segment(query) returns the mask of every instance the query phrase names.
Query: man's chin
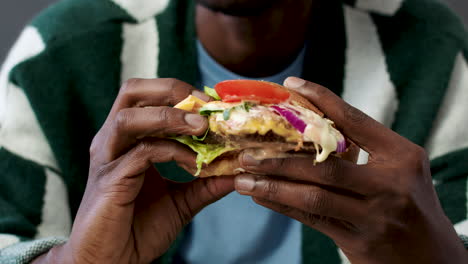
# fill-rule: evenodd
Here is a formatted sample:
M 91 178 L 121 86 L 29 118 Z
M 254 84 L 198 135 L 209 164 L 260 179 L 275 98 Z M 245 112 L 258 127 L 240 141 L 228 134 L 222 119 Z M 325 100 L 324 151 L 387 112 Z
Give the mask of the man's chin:
M 224 13 L 222 14 L 233 16 L 255 16 L 263 13 L 271 8 L 275 4 L 281 0 L 194 0 L 199 4 L 215 12 Z

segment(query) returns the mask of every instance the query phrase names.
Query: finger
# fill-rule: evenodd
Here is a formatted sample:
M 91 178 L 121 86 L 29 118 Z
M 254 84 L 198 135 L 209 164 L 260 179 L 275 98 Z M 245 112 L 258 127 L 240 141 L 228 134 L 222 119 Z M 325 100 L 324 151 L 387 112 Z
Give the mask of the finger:
M 157 106 L 172 106 L 183 100 L 190 95 L 193 95 L 205 101 L 207 101 L 211 98 L 202 92 L 197 90 L 192 86 L 179 80 L 171 78 L 165 79 L 131 79 L 125 82 L 121 87 L 119 94 L 111 111 L 111 115 L 116 114 L 120 109 L 134 107 Z
M 230 176 L 216 176 L 218 177 L 200 178 L 197 179 L 192 182 L 184 184 L 185 186 L 184 191 L 178 192 L 174 199 L 179 203 L 179 207 L 186 208 L 185 212 L 189 212 L 190 217 L 194 217 L 198 212 L 208 205 L 215 202 L 230 193 L 234 190 L 234 177 Z
M 243 154 L 240 158 L 240 163 L 243 168 L 250 173 L 266 175 L 272 175 L 284 177 L 295 180 L 305 181 L 332 187 L 338 189 L 345 190 L 362 195 L 369 195 L 376 191 L 376 186 L 380 186 L 380 179 L 376 177 L 369 177 L 369 175 L 374 175 L 371 168 L 360 166 L 334 156 L 330 156 L 325 162 L 314 164 L 314 156 L 277 159 L 256 160 L 251 156 L 247 154 Z
M 149 172 L 154 163 L 160 163 L 172 161 L 176 161 L 179 166 L 188 170 L 194 170 L 196 167 L 196 155 L 189 149 L 178 143 L 166 140 L 148 140 L 141 142 L 127 153 L 104 167 L 94 180 L 98 182 L 100 187 L 105 191 L 102 192 L 115 196 L 115 202 L 125 205 L 133 203 L 139 194 L 144 182 L 146 172 Z M 149 179 L 149 182 L 159 182 L 160 185 L 162 179 Z M 150 176 L 155 176 L 150 173 Z
M 144 108 L 128 108 L 120 110 L 110 126 L 106 136 L 106 143 L 101 146 L 105 156 L 109 162 L 117 157 L 123 152 L 135 144 L 137 140 L 146 137 L 166 137 L 179 134 L 186 135 L 200 135 L 204 133 L 208 126 L 207 119 L 197 114 L 193 114 L 182 110 L 169 107 L 148 107 Z
M 356 232 L 357 228 L 351 223 L 333 218 L 310 213 L 288 206 L 280 204 L 263 199 L 254 197 L 253 200 L 258 204 L 270 209 L 274 211 L 292 218 L 322 233 L 326 235 L 335 241 L 335 242 L 352 241 Z
M 364 113 L 348 104 L 332 92 L 323 86 L 294 77 L 290 77 L 285 80 L 284 85 L 298 92 L 308 99 L 322 111 L 324 112 L 327 117 L 334 121 L 339 130 L 343 132 L 348 137 L 362 148 L 371 154 L 387 153 L 399 146 L 397 139 L 404 139 L 391 130 L 387 128 Z
M 256 176 L 248 174 L 244 174 L 236 177 L 235 182 L 235 188 L 241 194 L 263 199 L 291 207 L 296 208 L 309 213 L 330 217 L 351 222 L 355 222 L 365 216 L 365 212 L 366 202 L 352 197 L 339 194 L 329 191 L 317 186 L 275 179 L 264 176 Z
M 116 160 L 112 163 L 118 164 L 116 170 L 122 175 L 126 175 L 129 177 L 143 173 L 151 166 L 155 163 L 163 163 L 172 161 L 176 161 L 178 165 L 187 170 L 192 170 L 196 168 L 196 154 L 188 148 L 174 141 L 166 140 L 146 140 L 141 142 L 133 148 L 127 153 Z

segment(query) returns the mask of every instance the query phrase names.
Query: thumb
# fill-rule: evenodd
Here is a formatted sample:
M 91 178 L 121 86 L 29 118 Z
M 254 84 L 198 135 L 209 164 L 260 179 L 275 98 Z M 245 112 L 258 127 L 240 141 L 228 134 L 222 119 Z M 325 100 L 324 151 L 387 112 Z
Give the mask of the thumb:
M 187 205 L 191 211 L 195 214 L 208 205 L 215 202 L 228 194 L 234 190 L 234 177 L 230 176 L 221 176 L 219 177 L 199 178 L 194 181 L 187 184 L 185 192 L 185 198 Z

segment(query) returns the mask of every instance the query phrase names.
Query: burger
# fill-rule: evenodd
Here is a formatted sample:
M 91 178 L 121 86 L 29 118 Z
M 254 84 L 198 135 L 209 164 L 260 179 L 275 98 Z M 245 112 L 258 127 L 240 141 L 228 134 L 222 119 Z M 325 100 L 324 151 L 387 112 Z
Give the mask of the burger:
M 191 95 L 174 107 L 207 116 L 209 127 L 203 137 L 189 136 L 181 136 L 172 138 L 188 146 L 197 153 L 197 170 L 194 176 L 203 177 L 226 175 L 235 175 L 243 172 L 238 160 L 239 155 L 246 153 L 259 160 L 274 158 L 284 158 L 294 156 L 314 155 L 312 162 L 317 163 L 324 162 L 331 154 L 340 157 L 346 152 L 350 142 L 346 140 L 342 133 L 335 128 L 333 121 L 325 117 L 321 111 L 301 95 L 278 84 L 264 81 L 246 80 L 228 80 L 216 84 L 214 88 L 205 87 L 205 93 L 213 98 L 213 101 L 207 102 Z

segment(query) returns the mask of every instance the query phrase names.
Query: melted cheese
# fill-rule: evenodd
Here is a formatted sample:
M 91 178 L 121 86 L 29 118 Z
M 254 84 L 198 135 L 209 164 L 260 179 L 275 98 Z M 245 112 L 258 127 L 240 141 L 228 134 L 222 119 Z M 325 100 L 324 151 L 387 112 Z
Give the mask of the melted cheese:
M 187 98 L 180 102 L 176 105 L 173 107 L 175 108 L 191 112 L 198 112 L 199 109 L 206 104 L 208 104 L 206 102 L 192 95 L 189 95 Z
M 344 138 L 340 132 L 333 127 L 333 122 L 327 118 L 323 118 L 314 112 L 304 108 L 300 106 L 295 106 L 287 105 L 286 107 L 291 109 L 295 111 L 298 115 L 307 125 L 305 130 L 303 134 L 305 142 L 313 142 L 319 145 L 320 149 L 316 147 L 317 151 L 316 160 L 317 162 L 321 162 L 325 161 L 332 152 L 336 151 L 338 144 L 338 142 L 344 140 Z
M 298 147 L 303 142 L 313 142 L 317 151 L 316 162 L 322 162 L 326 160 L 331 153 L 336 151 L 339 142 L 345 139 L 343 135 L 333 127 L 333 123 L 330 119 L 323 118 L 311 110 L 298 106 L 288 104 L 280 105 L 296 113 L 297 116 L 307 124 L 304 133 L 301 133 L 296 129 L 284 118 L 276 113 L 268 106 L 257 105 L 250 109 L 248 113 L 242 109 L 233 109 L 228 120 L 224 120 L 223 112 L 212 114 L 209 119 L 209 123 L 211 131 L 221 134 L 244 135 L 255 134 L 264 135 L 271 131 L 276 134 L 283 137 L 288 142 L 298 143 Z M 218 102 L 211 102 L 204 106 L 206 108 L 213 107 L 213 109 L 227 109 L 233 107 L 233 104 Z
M 280 136 L 284 137 L 287 142 L 297 142 L 302 140 L 302 135 L 285 120 L 273 112 L 268 108 L 264 106 L 254 106 L 248 113 L 244 110 L 233 109 L 230 116 L 229 120 L 224 120 L 223 113 L 216 113 L 212 115 L 209 120 L 210 128 L 213 132 L 223 134 L 247 135 L 254 134 L 264 135 L 271 131 L 272 132 Z

